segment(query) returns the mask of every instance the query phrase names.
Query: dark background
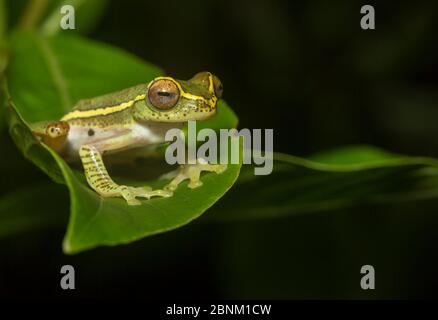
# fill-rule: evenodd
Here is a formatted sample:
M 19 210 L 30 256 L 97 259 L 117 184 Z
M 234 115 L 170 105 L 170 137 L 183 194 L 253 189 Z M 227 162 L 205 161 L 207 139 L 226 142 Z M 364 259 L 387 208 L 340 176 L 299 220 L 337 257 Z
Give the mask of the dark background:
M 125 49 L 165 69 L 168 74 L 181 79 L 189 78 L 199 71 L 208 70 L 218 75 L 224 83 L 224 97 L 238 115 L 241 128 L 274 128 L 274 150 L 301 156 L 350 144 L 372 144 L 397 153 L 438 157 L 438 52 L 436 37 L 438 29 L 438 1 L 325 1 L 249 0 L 221 1 L 187 0 L 182 1 L 112 1 L 90 37 Z M 437 199 L 398 204 L 362 206 L 348 209 L 256 222 L 212 224 L 201 218 L 181 229 L 115 248 L 101 248 L 73 256 L 64 256 L 60 250 L 64 227 L 18 235 L 0 240 L 0 295 L 12 297 L 66 297 L 231 298 L 424 298 L 437 297 L 438 277 L 437 231 L 438 224 Z M 64 292 L 59 288 L 60 267 L 71 263 L 76 269 L 76 291 Z M 376 268 L 376 291 L 363 291 L 360 287 L 360 267 L 367 263 Z M 376 11 L 376 30 L 362 30 L 360 8 L 363 4 L 373 4 Z M 32 172 L 36 179 L 47 179 L 23 160 L 23 172 Z M 6 151 L 17 153 L 9 141 L 4 141 Z

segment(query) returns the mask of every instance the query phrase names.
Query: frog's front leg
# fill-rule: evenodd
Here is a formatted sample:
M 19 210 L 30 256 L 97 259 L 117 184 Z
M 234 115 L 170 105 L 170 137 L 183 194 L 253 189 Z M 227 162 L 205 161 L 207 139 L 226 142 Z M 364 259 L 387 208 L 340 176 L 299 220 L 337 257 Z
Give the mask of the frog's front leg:
M 207 163 L 203 158 L 198 159 L 196 164 L 189 164 L 181 165 L 179 169 L 164 175 L 162 178 L 167 179 L 172 179 L 170 183 L 163 189 L 173 191 L 178 187 L 178 185 L 185 180 L 189 180 L 188 187 L 192 189 L 201 186 L 202 182 L 200 178 L 202 171 L 213 172 L 220 174 L 226 170 L 227 166 L 226 164 L 211 164 Z
M 87 144 L 80 147 L 79 154 L 83 165 L 86 178 L 90 186 L 103 197 L 123 197 L 129 205 L 138 205 L 142 203 L 136 197 L 143 197 L 148 199 L 155 196 L 168 197 L 172 195 L 172 192 L 168 190 L 152 190 L 147 187 L 135 187 L 123 185 L 119 185 L 112 180 L 103 162 L 101 153 L 105 151 L 117 149 L 123 147 L 124 143 L 124 138 L 122 137 L 115 138 L 92 144 Z

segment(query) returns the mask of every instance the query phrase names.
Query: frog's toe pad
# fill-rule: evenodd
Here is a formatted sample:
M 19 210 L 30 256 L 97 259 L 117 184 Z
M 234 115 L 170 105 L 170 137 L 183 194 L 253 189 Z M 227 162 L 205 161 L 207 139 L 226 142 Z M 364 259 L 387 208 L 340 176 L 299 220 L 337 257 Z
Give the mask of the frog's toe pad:
M 198 180 L 193 180 L 195 181 L 190 181 L 188 185 L 188 187 L 192 189 L 200 187 L 203 184 L 202 181 Z
M 139 205 L 142 203 L 137 199 L 135 198 L 139 197 L 149 199 L 152 197 L 169 197 L 173 195 L 172 191 L 166 190 L 153 190 L 149 187 L 125 187 L 121 192 L 121 196 L 127 201 L 128 205 Z
M 137 200 L 134 196 L 133 198 L 127 199 L 126 200 L 128 205 L 132 206 L 141 205 L 141 201 Z
M 227 164 L 218 164 L 220 165 L 216 165 L 214 168 L 214 172 L 217 172 L 215 173 L 220 174 L 226 171 L 227 167 Z

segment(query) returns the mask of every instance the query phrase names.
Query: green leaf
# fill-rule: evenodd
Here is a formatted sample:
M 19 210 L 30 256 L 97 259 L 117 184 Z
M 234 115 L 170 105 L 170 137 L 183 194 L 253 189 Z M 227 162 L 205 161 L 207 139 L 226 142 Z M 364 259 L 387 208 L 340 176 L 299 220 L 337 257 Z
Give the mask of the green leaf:
M 274 154 L 274 168 L 272 174 L 265 176 L 254 176 L 254 166 L 245 166 L 242 170 L 237 186 L 231 193 L 227 194 L 215 208 L 220 214 L 208 215 L 215 220 L 229 221 L 271 218 L 347 207 L 367 203 L 375 203 L 394 202 L 438 197 L 438 160 L 424 157 L 409 157 L 389 153 L 374 147 L 364 146 L 353 146 L 315 155 L 309 160 L 282 154 Z
M 189 189 L 184 182 L 171 198 L 153 198 L 136 207 L 128 206 L 124 200 L 119 198 L 102 198 L 89 188 L 81 171 L 72 169 L 54 152 L 34 139 L 27 124 L 33 122 L 59 118 L 78 100 L 122 89 L 138 83 L 146 82 L 161 74 L 161 70 L 134 57 L 120 50 L 72 36 L 55 36 L 47 39 L 32 33 L 15 33 L 11 40 L 12 59 L 7 74 L 9 89 L 5 88 L 5 93 L 9 94 L 8 105 L 8 116 L 11 135 L 23 154 L 56 181 L 66 183 L 69 189 L 71 201 L 71 209 L 70 220 L 64 242 L 64 252 L 74 253 L 101 245 L 114 245 L 131 242 L 146 236 L 174 229 L 187 223 L 199 216 L 225 194 L 238 177 L 241 164 L 230 165 L 226 171 L 220 175 L 212 174 L 203 175 L 203 186 L 194 190 Z M 217 126 L 228 128 L 238 122 L 233 112 L 229 110 L 226 104 L 222 103 L 219 107 L 221 111 L 216 119 L 212 119 L 209 126 L 217 129 Z M 132 184 L 162 186 L 164 181 L 132 181 Z M 139 171 L 148 169 L 139 167 Z

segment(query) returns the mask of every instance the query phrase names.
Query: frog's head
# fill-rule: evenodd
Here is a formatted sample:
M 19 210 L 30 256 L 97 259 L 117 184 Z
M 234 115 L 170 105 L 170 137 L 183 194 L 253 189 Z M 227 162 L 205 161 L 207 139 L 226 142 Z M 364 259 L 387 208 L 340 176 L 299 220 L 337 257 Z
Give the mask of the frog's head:
M 194 77 L 187 81 L 177 80 L 170 77 L 159 77 L 150 82 L 147 88 L 145 103 L 147 107 L 143 114 L 146 118 L 157 121 L 164 122 L 184 122 L 190 120 L 203 120 L 213 116 L 216 112 L 217 101 L 222 95 L 223 87 L 221 81 L 215 76 L 209 72 L 202 72 L 195 75 Z

